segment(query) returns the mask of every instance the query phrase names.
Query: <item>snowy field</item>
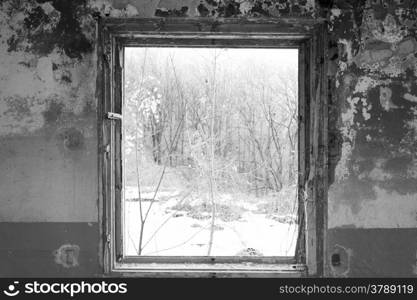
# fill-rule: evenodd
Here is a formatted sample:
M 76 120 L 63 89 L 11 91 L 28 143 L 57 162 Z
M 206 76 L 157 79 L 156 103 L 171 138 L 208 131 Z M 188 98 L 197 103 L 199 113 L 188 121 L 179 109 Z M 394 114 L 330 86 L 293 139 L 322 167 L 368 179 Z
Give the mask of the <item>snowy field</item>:
M 298 228 L 293 215 L 279 215 L 260 212 L 259 205 L 266 200 L 261 197 L 246 201 L 233 200 L 231 195 L 218 195 L 219 202 L 216 206 L 217 210 L 215 221 L 212 251 L 210 255 L 217 256 L 251 255 L 266 256 L 290 256 L 294 255 Z M 187 204 L 185 195 L 176 191 L 160 191 L 156 196 L 157 201 L 153 202 L 148 219 L 144 227 L 143 246 L 142 255 L 147 256 L 203 256 L 207 255 L 211 226 L 211 209 L 201 209 L 202 206 L 194 206 Z M 127 255 L 137 255 L 140 231 L 140 211 L 136 188 L 127 188 L 125 206 L 125 249 Z M 142 192 L 142 209 L 146 213 L 153 197 L 153 192 Z M 230 210 L 228 204 L 232 199 L 234 204 Z M 247 252 L 248 248 L 252 249 L 252 253 Z

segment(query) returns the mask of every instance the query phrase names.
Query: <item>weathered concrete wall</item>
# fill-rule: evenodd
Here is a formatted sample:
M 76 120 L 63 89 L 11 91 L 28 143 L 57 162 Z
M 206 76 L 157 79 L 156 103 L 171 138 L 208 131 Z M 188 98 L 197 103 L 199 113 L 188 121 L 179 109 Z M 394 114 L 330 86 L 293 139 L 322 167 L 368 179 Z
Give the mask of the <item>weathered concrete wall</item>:
M 329 192 L 329 258 L 338 249 L 350 258 L 337 267 L 329 267 L 329 274 L 336 276 L 416 276 L 417 198 L 417 61 L 416 21 L 417 7 L 415 1 L 336 1 L 331 8 L 330 15 L 333 46 L 337 47 L 335 64 L 336 78 L 333 83 L 335 91 L 331 111 L 330 129 L 331 143 L 331 168 L 334 172 L 329 179 L 333 182 Z
M 334 276 L 416 276 L 417 174 L 416 144 L 417 126 L 417 58 L 417 42 L 415 38 L 417 8 L 414 1 L 321 1 L 321 8 L 312 0 L 273 1 L 253 0 L 242 1 L 182 0 L 112 0 L 37 0 L 19 1 L 5 0 L 0 3 L 0 154 L 0 240 L 8 242 L 0 244 L 0 275 L 73 276 L 100 274 L 98 254 L 99 228 L 98 224 L 97 123 L 95 32 L 94 14 L 115 17 L 179 17 L 231 17 L 328 16 L 330 23 L 332 63 L 329 70 L 334 90 L 330 106 L 330 171 L 328 260 L 335 252 L 341 257 L 341 266 L 328 268 L 328 274 Z M 62 253 L 71 249 L 69 258 Z M 363 247 L 365 240 L 370 247 Z

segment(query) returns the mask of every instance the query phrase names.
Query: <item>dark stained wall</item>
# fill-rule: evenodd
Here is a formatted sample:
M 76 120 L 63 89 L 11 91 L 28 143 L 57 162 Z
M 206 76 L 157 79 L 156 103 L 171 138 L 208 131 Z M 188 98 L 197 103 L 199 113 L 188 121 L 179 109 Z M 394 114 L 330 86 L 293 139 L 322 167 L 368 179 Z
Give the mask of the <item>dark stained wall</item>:
M 302 0 L 280 1 L 250 0 L 244 1 L 222 0 L 161 0 L 155 1 L 133 0 L 37 0 L 19 1 L 5 0 L 0 2 L 0 163 L 0 240 L 5 242 L 0 243 L 0 276 L 75 276 L 100 275 L 99 253 L 97 142 L 96 53 L 96 32 L 94 15 L 117 17 L 274 17 L 285 16 L 326 17 L 331 38 L 329 77 L 332 95 L 329 107 L 330 173 L 327 276 L 416 276 L 417 226 L 417 81 L 417 43 L 416 38 L 417 5 L 413 0 L 325 1 Z M 341 259 L 340 266 L 332 266 L 330 257 L 337 253 Z

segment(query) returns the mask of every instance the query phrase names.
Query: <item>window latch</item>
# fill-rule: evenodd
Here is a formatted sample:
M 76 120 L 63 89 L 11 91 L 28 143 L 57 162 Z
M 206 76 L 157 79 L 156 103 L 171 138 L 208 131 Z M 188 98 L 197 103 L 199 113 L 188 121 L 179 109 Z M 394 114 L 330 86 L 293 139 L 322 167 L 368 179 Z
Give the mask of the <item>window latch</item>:
M 112 120 L 122 120 L 122 115 L 117 113 L 109 112 L 106 113 L 106 118 Z

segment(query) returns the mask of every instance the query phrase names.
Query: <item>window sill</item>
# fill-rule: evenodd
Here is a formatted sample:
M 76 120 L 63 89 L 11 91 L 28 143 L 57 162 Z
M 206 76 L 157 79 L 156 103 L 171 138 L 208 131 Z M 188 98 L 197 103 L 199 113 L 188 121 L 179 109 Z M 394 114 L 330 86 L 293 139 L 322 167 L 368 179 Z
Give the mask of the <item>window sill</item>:
M 285 277 L 305 277 L 307 273 L 306 265 L 301 264 L 270 264 L 248 263 L 229 263 L 207 264 L 183 263 L 171 263 L 167 264 L 159 263 L 132 263 L 128 264 L 116 264 L 108 276 L 125 277 Z

